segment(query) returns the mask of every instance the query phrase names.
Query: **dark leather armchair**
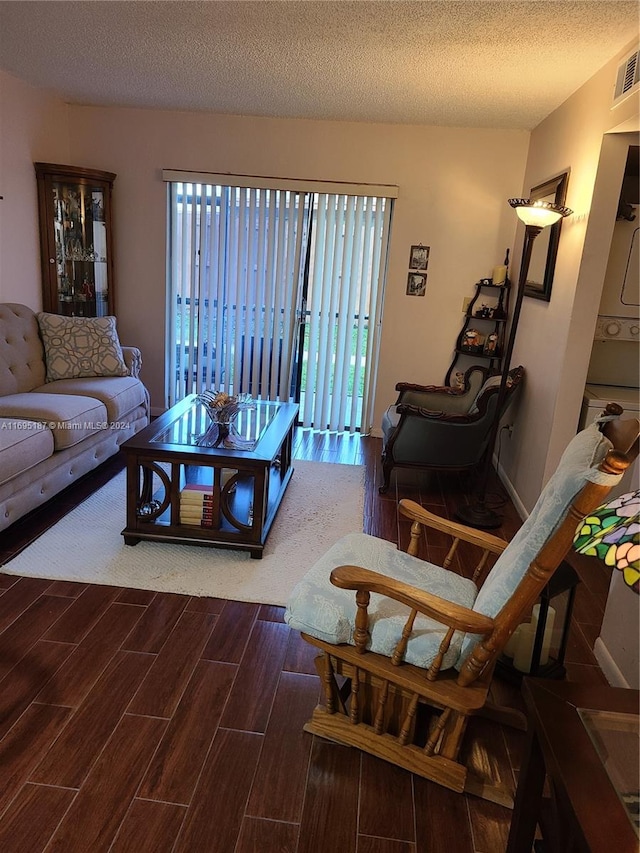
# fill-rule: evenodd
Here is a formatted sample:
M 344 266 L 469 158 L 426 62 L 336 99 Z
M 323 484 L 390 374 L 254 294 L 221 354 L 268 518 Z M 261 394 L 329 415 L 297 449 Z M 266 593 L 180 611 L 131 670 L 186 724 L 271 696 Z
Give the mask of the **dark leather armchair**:
M 396 403 L 387 410 L 382 419 L 383 439 L 383 483 L 378 491 L 384 494 L 388 489 L 393 467 L 463 470 L 476 466 L 485 454 L 494 418 L 501 376 L 497 375 L 489 376 L 486 368 L 474 365 L 465 373 L 462 387 L 436 386 L 424 386 L 407 383 L 398 383 L 395 388 L 399 393 Z M 505 413 L 522 383 L 524 368 L 519 366 L 509 371 L 507 392 L 500 418 Z

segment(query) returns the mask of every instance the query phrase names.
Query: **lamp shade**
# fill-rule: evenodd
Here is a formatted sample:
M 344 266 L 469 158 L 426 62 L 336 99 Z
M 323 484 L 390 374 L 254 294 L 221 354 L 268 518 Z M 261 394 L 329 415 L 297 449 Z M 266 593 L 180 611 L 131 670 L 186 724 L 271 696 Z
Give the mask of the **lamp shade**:
M 625 583 L 640 595 L 640 491 L 635 491 L 621 496 L 599 507 L 579 524 L 574 539 L 574 545 L 577 552 L 586 555 L 595 556 L 607 565 L 622 571 Z
M 572 213 L 571 209 L 553 203 L 520 198 L 512 198 L 507 201 L 515 210 L 517 215 L 526 225 L 541 228 L 551 225 Z

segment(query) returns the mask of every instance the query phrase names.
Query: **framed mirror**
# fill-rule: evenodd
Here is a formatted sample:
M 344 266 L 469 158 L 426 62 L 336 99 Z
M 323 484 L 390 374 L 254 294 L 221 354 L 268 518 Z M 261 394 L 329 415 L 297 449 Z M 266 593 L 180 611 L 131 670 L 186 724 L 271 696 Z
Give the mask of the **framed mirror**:
M 562 223 L 561 218 L 557 223 L 542 230 L 533 243 L 532 253 L 527 278 L 524 289 L 524 295 L 550 302 L 557 253 Z M 563 205 L 565 204 L 569 172 L 565 172 L 531 189 L 529 196 L 531 200 L 540 200 Z

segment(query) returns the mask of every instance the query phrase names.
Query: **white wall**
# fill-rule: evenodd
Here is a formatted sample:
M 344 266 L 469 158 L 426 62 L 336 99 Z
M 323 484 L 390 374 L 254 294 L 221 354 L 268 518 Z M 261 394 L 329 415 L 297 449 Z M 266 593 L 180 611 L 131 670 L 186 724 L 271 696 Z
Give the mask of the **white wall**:
M 165 243 L 166 192 L 160 175 L 163 168 L 399 185 L 399 194 L 393 219 L 374 425 L 379 426 L 383 410 L 395 397 L 394 384 L 400 380 L 441 384 L 451 359 L 454 342 L 462 323 L 462 297 L 472 295 L 474 282 L 488 274 L 513 242 L 515 220 L 505 200 L 522 185 L 528 141 L 527 132 L 291 120 L 149 110 L 70 107 L 73 163 L 117 172 L 114 194 L 117 316 L 122 339 L 140 344 L 144 358 L 143 374 L 156 409 L 164 405 Z M 410 244 L 421 243 L 431 246 L 426 297 L 405 296 Z
M 511 440 L 503 443 L 503 466 L 516 493 L 526 509 L 530 510 L 577 427 L 596 320 L 613 230 L 620 184 L 597 179 L 605 132 L 626 121 L 630 127 L 639 110 L 638 97 L 631 97 L 614 110 L 610 110 L 617 67 L 620 59 L 629 53 L 632 44 L 612 60 L 533 131 L 522 194 L 527 195 L 530 188 L 568 169 L 570 173 L 566 203 L 575 213 L 563 223 L 550 303 L 524 297 L 513 361 L 527 366 L 526 391 L 520 402 L 518 421 Z M 523 234 L 520 228 L 516 243 L 514 276 L 518 270 Z M 621 159 L 620 180 L 625 165 Z
M 60 101 L 0 70 L 0 195 L 4 196 L 0 203 L 0 301 L 24 303 L 35 309 L 42 308 L 42 294 L 36 182 L 33 162 L 67 163 L 69 158 L 69 131 L 67 106 Z
M 594 647 L 594 652 L 602 669 L 610 684 L 617 687 L 636 689 L 640 688 L 640 681 L 638 627 L 640 616 L 640 596 L 636 595 L 625 583 L 621 572 L 614 570 L 611 580 L 605 613 L 600 634 Z

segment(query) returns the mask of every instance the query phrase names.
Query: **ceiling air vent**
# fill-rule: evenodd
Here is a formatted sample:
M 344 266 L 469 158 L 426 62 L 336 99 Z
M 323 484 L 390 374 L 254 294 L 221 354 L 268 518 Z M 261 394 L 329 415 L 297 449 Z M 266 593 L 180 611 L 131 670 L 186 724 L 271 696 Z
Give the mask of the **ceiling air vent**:
M 640 66 L 639 57 L 640 49 L 636 49 L 633 53 L 628 56 L 620 65 L 618 69 L 613 102 L 612 107 L 616 106 L 640 88 Z

